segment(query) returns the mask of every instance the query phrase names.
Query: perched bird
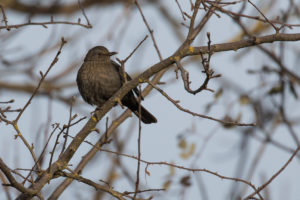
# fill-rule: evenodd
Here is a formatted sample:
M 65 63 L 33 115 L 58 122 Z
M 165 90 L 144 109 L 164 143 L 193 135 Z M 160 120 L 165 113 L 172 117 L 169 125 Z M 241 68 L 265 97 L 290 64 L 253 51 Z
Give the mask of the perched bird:
M 76 81 L 80 93 L 84 100 L 88 103 L 100 107 L 112 96 L 120 89 L 125 80 L 124 76 L 121 69 L 120 65 L 110 59 L 110 56 L 115 55 L 117 52 L 110 52 L 103 46 L 96 46 L 88 51 L 88 52 L 81 67 L 78 72 Z M 133 92 L 140 96 L 138 89 L 134 88 L 125 95 L 121 101 L 123 105 L 127 107 L 139 117 L 139 107 L 138 102 Z M 151 113 L 141 106 L 141 119 L 143 123 L 148 124 L 157 122 L 157 120 Z M 127 80 L 131 80 L 130 76 L 126 72 Z

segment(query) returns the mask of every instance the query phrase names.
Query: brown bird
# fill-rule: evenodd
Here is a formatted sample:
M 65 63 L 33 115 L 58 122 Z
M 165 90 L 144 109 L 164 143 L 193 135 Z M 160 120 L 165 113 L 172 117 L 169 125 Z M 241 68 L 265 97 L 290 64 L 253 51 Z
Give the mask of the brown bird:
M 88 52 L 81 67 L 78 72 L 76 81 L 79 91 L 84 100 L 88 103 L 100 107 L 112 96 L 120 89 L 122 85 L 125 81 L 120 65 L 110 59 L 110 56 L 115 55 L 117 52 L 110 52 L 103 46 L 96 46 L 88 51 Z M 138 102 L 133 92 L 137 95 L 141 95 L 140 94 L 136 87 L 125 95 L 121 101 L 123 105 L 127 107 L 139 117 L 139 107 Z M 148 124 L 157 122 L 157 120 L 151 113 L 141 106 L 141 119 L 143 123 Z M 127 80 L 131 80 L 130 76 L 126 72 Z

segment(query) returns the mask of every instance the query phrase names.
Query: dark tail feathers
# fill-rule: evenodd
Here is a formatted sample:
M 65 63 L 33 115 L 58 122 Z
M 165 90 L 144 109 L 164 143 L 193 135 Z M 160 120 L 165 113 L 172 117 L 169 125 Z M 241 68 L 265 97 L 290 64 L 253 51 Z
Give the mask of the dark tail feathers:
M 157 122 L 157 119 L 147 110 L 142 106 L 141 107 L 141 121 L 146 124 L 155 123 Z M 135 110 L 134 113 L 137 117 L 139 117 L 139 113 L 138 110 Z

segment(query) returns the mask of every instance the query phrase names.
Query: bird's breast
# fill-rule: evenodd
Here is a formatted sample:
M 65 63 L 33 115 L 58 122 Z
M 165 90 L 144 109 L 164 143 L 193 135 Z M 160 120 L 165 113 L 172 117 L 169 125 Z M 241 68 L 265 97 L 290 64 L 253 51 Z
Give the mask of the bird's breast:
M 86 96 L 87 101 L 91 104 L 99 105 L 100 101 L 101 104 L 111 97 L 122 85 L 119 73 L 116 69 L 111 63 L 107 63 L 95 61 L 86 61 L 82 66 L 79 71 L 77 79 L 77 82 L 80 82 L 81 87 L 83 88 L 82 91 L 89 91 L 89 93 L 81 96 Z

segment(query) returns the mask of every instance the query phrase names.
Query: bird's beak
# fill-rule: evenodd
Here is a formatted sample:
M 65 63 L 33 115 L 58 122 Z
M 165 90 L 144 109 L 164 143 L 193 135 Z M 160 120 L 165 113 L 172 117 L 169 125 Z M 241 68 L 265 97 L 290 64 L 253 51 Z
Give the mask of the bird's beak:
M 109 56 L 111 56 L 117 54 L 117 52 L 109 52 Z

